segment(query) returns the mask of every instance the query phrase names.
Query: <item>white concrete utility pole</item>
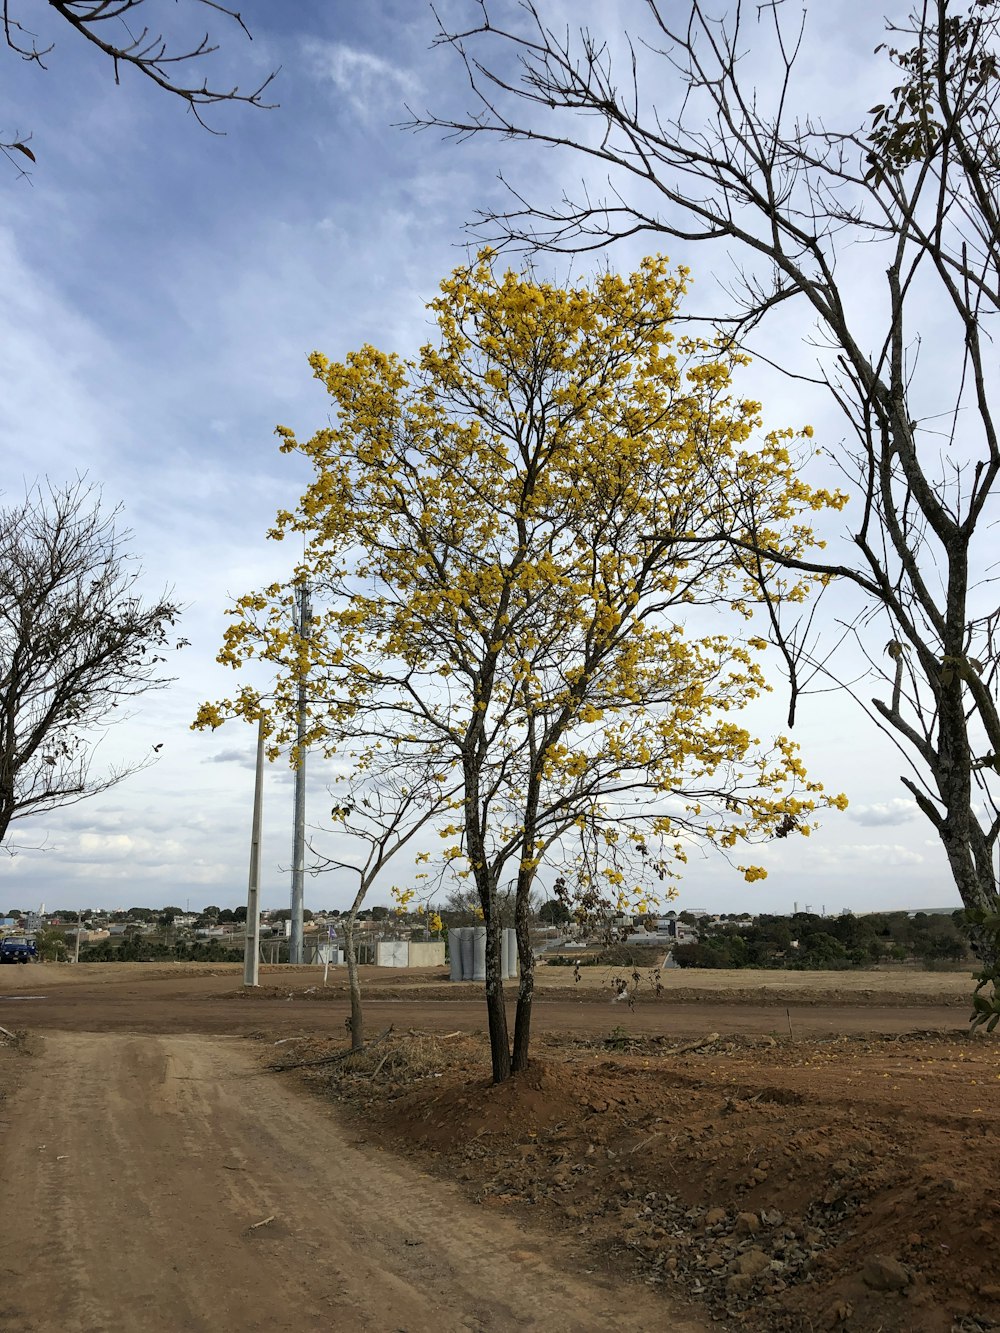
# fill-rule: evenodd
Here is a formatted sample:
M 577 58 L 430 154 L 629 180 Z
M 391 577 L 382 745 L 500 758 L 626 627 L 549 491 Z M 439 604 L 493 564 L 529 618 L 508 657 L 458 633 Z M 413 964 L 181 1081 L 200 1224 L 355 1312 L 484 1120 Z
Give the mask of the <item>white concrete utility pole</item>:
M 254 796 L 247 905 L 244 969 L 244 986 L 255 987 L 259 985 L 259 932 L 260 918 L 259 895 L 260 853 L 261 840 L 265 721 L 262 713 L 259 720 L 258 729 Z
M 303 925 L 304 891 L 306 750 L 304 742 L 307 730 L 307 684 L 304 676 L 298 683 L 296 758 L 294 793 L 293 846 L 289 951 L 289 963 L 303 963 Z M 298 589 L 299 635 L 303 640 L 310 636 L 311 610 L 308 585 L 304 584 Z

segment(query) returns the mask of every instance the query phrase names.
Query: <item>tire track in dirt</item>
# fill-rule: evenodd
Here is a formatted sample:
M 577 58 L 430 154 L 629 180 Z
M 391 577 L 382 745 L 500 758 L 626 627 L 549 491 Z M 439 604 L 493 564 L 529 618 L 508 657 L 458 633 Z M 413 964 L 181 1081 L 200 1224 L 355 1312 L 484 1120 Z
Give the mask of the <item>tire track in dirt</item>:
M 201 1036 L 49 1033 L 22 1067 L 24 1081 L 10 1100 L 0 1162 L 0 1329 L 26 1333 L 166 1333 L 305 1333 L 324 1328 L 392 1333 L 505 1333 L 518 1328 L 570 1333 L 649 1326 L 681 1333 L 702 1333 L 697 1320 L 672 1320 L 669 1305 L 643 1288 L 572 1272 L 572 1250 L 477 1209 L 452 1189 L 409 1164 L 353 1144 L 329 1108 L 260 1071 L 250 1050 L 237 1041 Z

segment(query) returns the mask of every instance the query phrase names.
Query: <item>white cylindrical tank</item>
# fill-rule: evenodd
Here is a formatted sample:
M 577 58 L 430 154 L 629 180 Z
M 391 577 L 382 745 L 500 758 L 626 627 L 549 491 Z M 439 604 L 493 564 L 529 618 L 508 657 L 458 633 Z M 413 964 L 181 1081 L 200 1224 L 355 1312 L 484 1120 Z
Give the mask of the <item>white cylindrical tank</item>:
M 486 942 L 487 932 L 486 927 L 472 927 L 474 952 L 473 963 L 473 974 L 472 979 L 476 981 L 486 981 Z
M 448 933 L 448 943 L 451 981 L 462 981 L 462 948 L 461 944 L 463 932 L 463 928 L 451 928 Z
M 516 932 L 515 928 L 505 928 L 503 935 L 504 956 L 505 964 L 505 976 L 515 979 L 518 975 L 518 953 Z
M 474 930 L 471 926 L 461 929 L 461 942 L 462 980 L 474 980 Z

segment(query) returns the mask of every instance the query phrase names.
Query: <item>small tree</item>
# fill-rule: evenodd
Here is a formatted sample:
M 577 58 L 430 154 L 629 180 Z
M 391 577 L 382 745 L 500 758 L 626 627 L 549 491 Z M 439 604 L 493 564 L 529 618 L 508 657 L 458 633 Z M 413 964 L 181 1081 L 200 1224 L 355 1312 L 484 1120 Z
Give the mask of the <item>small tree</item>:
M 180 608 L 165 598 L 146 606 L 135 593 L 139 574 L 125 548 L 131 534 L 117 527 L 117 512 L 104 514 L 94 491 L 78 483 L 59 490 L 32 491 L 20 505 L 0 511 L 0 843 L 6 838 L 10 824 L 105 791 L 145 765 L 141 763 L 116 767 L 99 774 L 92 770 L 93 750 L 104 732 L 132 699 L 165 683 L 157 672 Z
M 205 108 L 223 102 L 237 102 L 272 110 L 262 97 L 276 75 L 272 73 L 249 93 L 238 88 L 210 88 L 207 78 L 187 80 L 184 71 L 220 49 L 208 32 L 188 45 L 177 46 L 144 24 L 146 0 L 48 0 L 49 12 L 60 16 L 77 34 L 102 52 L 112 63 L 115 82 L 119 83 L 121 69 L 130 67 L 168 93 L 185 102 L 200 124 L 209 129 L 203 117 Z M 8 48 L 23 59 L 45 70 L 45 59 L 55 47 L 55 41 L 39 44 L 36 27 L 39 11 L 37 4 L 27 25 L 21 21 L 26 9 L 25 0 L 3 0 L 3 32 Z M 187 9 L 200 17 L 202 13 L 229 18 L 250 40 L 251 35 L 240 14 L 215 0 L 187 0 Z M 30 134 L 0 144 L 0 149 L 12 162 L 14 153 L 33 162 L 36 156 L 28 144 Z
M 551 925 L 566 924 L 572 920 L 572 912 L 566 903 L 557 898 L 552 898 L 542 903 L 538 913 L 539 919 L 546 924 Z
M 377 750 L 357 757 L 352 777 L 346 781 L 330 813 L 334 829 L 348 836 L 353 844 L 367 849 L 360 858 L 317 855 L 311 873 L 334 870 L 357 874 L 357 889 L 348 911 L 339 917 L 343 929 L 351 1008 L 350 1026 L 352 1050 L 364 1049 L 363 1005 L 357 958 L 356 922 L 367 894 L 401 850 L 443 811 L 455 804 L 456 790 L 445 785 L 431 754 L 401 754 L 402 746 L 392 746 L 392 759 L 387 765 Z M 389 913 L 386 907 L 377 905 L 371 909 L 372 920 L 386 919 Z
M 592 288 L 559 289 L 525 274 L 496 272 L 488 255 L 444 282 L 433 309 L 440 338 L 409 363 L 367 347 L 337 365 L 314 353 L 310 364 L 337 404 L 338 421 L 302 444 L 282 427 L 282 449 L 303 451 L 317 472 L 296 514 L 280 514 L 275 535 L 301 531 L 308 545 L 294 582 L 239 599 L 220 660 L 237 667 L 253 656 L 278 664 L 282 738 L 291 738 L 298 682 L 307 673 L 313 693 L 311 739 L 333 751 L 361 736 L 386 756 L 398 745 L 434 754 L 462 788 L 462 815 L 437 830 L 448 843 L 441 860 L 475 883 L 487 933 L 486 1000 L 496 1081 L 527 1064 L 534 987 L 528 909 L 540 864 L 560 866 L 585 904 L 642 897 L 659 889 L 690 841 L 704 840 L 727 851 L 748 840 L 807 830 L 820 793 L 785 737 L 764 748 L 732 717 L 765 687 L 753 654 L 766 645 L 756 635 L 742 641 L 704 622 L 719 607 L 750 617 L 763 600 L 804 596 L 802 580 L 773 580 L 773 565 L 732 556 L 730 486 L 752 499 L 776 546 L 791 553 L 809 547 L 808 511 L 842 501 L 802 486 L 785 430 L 746 445 L 760 423 L 759 405 L 733 396 L 729 377 L 742 360 L 726 346 L 676 338 L 670 328 L 685 282 L 653 258 L 628 278 L 605 273 Z M 500 891 L 512 882 L 521 975 L 512 1055 L 501 976 Z M 289 630 L 296 582 L 306 577 L 325 607 L 305 640 Z M 234 708 L 254 712 L 258 695 L 249 689 L 235 702 L 204 706 L 199 723 L 213 725 Z
M 37 954 L 40 961 L 47 962 L 64 962 L 68 956 L 68 951 L 65 932 L 50 928 L 44 928 L 35 933 L 35 942 Z

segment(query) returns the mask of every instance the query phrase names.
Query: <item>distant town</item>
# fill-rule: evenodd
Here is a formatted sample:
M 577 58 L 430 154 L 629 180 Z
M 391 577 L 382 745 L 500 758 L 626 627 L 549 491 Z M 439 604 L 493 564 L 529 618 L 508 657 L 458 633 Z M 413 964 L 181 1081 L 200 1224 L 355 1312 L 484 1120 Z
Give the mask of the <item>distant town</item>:
M 933 909 L 854 914 L 846 910 L 831 916 L 800 910 L 790 914 L 712 913 L 702 907 L 646 915 L 611 913 L 583 918 L 557 897 L 539 904 L 532 915 L 531 938 L 536 955 L 552 965 L 636 964 L 667 967 L 839 969 L 891 964 L 956 965 L 970 958 L 961 910 Z M 10 909 L 0 919 L 0 939 L 23 936 L 32 942 L 38 959 L 53 962 L 235 961 L 246 946 L 246 907 L 220 908 L 211 904 L 195 912 L 170 905 L 159 908 L 135 907 L 119 910 L 88 908 L 78 912 Z M 392 942 L 444 941 L 452 928 L 482 923 L 472 895 L 455 894 L 442 906 L 406 910 L 378 904 L 359 910 L 355 934 L 359 963 L 380 963 L 398 956 L 382 946 Z M 343 962 L 343 910 L 304 911 L 303 962 Z M 287 962 L 291 912 L 286 908 L 261 912 L 260 959 L 270 963 Z

